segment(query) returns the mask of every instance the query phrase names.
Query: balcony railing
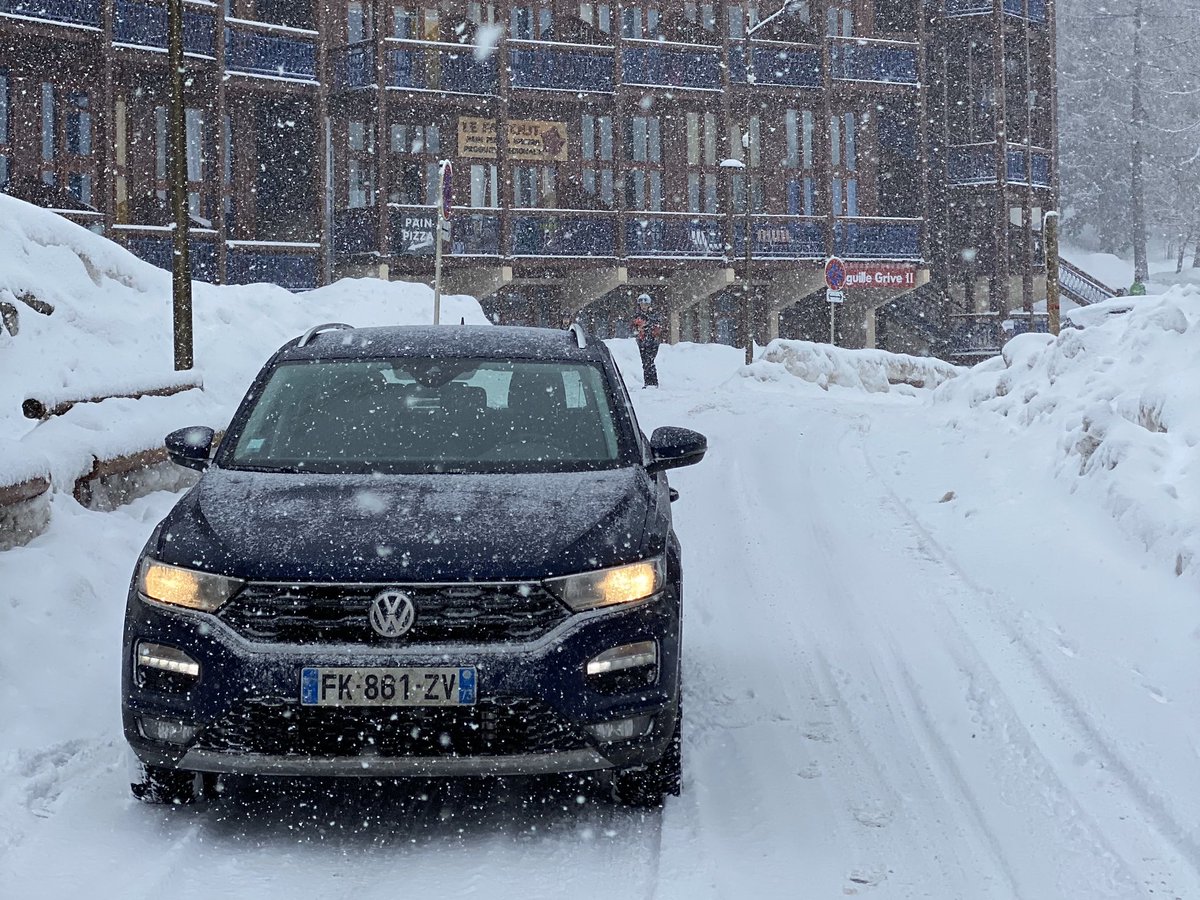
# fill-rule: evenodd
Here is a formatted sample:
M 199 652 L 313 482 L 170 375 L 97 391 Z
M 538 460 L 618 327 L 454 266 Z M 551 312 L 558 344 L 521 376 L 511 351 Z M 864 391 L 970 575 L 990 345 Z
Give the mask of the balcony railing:
M 317 76 L 316 65 L 316 38 L 307 39 L 296 36 L 284 36 L 251 30 L 246 25 L 238 24 L 226 27 L 226 69 L 232 72 L 293 80 L 315 81 Z
M 837 256 L 853 259 L 882 259 L 921 260 L 921 220 L 904 219 L 854 218 L 839 218 L 834 225 L 834 251 Z
M 514 213 L 512 220 L 512 256 L 614 257 L 616 249 L 616 219 L 612 215 L 566 211 L 538 212 Z
M 335 86 L 342 88 L 359 88 L 373 86 L 376 82 L 374 44 L 369 42 L 363 42 L 332 51 L 331 58 Z
M 993 8 L 991 0 L 945 0 L 944 10 L 947 17 L 954 17 L 990 14 Z
M 668 48 L 651 41 L 628 41 L 622 51 L 623 79 L 626 84 L 683 88 L 719 90 L 721 81 L 721 51 L 715 47 Z
M 864 40 L 863 38 L 834 39 L 831 43 L 831 63 L 832 77 L 837 80 L 918 85 L 916 45 L 905 45 Z
M 720 258 L 726 255 L 723 221 L 721 216 L 674 216 L 634 213 L 633 218 L 626 221 L 626 252 L 629 257 L 695 257 Z
M 270 283 L 295 291 L 314 289 L 318 285 L 319 248 L 305 245 L 292 248 L 280 246 L 265 247 L 245 246 L 229 246 L 226 259 L 226 281 L 230 284 L 247 284 Z
M 124 229 L 125 236 L 124 243 L 127 249 L 140 259 L 162 269 L 171 270 L 174 258 L 173 243 L 168 230 L 157 230 L 152 233 L 139 232 L 132 229 Z M 189 248 L 192 279 L 215 283 L 217 279 L 215 236 L 211 233 L 203 238 L 192 235 L 189 240 Z
M 338 210 L 334 218 L 333 251 L 335 258 L 343 260 L 378 252 L 378 212 L 374 207 Z
M 1029 184 L 1028 159 L 1026 151 L 1009 149 L 1006 153 L 1006 177 L 1009 183 L 1018 184 Z
M 814 48 L 805 48 L 787 44 L 755 42 L 752 48 L 752 75 L 754 84 L 819 88 L 822 84 L 822 62 L 820 49 Z M 746 83 L 744 45 L 731 47 L 730 54 L 730 80 L 736 83 Z
M 168 14 L 165 6 L 130 0 L 118 0 L 115 7 L 114 30 L 114 42 L 122 44 L 165 50 L 167 46 Z M 213 13 L 184 8 L 184 48 L 186 53 L 210 57 L 215 54 L 214 19 Z
M 52 22 L 87 26 L 99 28 L 101 24 L 101 4 L 95 0 L 0 0 L 0 14 L 17 15 Z
M 802 218 L 790 216 L 755 215 L 751 223 L 751 252 L 753 258 L 822 259 L 827 255 L 825 236 L 826 220 L 821 218 Z M 745 217 L 738 216 L 734 223 L 734 252 L 739 258 L 745 255 Z
M 465 94 L 488 95 L 495 93 L 497 81 L 497 71 L 494 55 L 480 61 L 475 58 L 474 47 L 469 45 L 440 45 L 430 42 L 388 40 L 387 69 L 388 86 L 392 87 Z
M 1052 167 L 1050 154 L 1034 151 L 1031 156 L 1032 177 L 1031 181 L 1034 186 L 1041 187 L 1052 187 Z
M 481 212 L 471 209 L 455 208 L 451 221 L 451 233 L 450 252 L 456 256 L 500 256 L 500 220 L 498 214 L 491 212 Z
M 509 60 L 512 87 L 519 88 L 557 90 L 573 92 L 612 92 L 614 85 L 614 60 L 612 54 L 599 47 L 588 49 L 568 45 L 567 47 L 525 42 L 514 48 L 518 42 L 510 41 Z
M 947 181 L 953 185 L 968 185 L 996 182 L 996 148 L 994 144 L 972 145 L 947 148 Z

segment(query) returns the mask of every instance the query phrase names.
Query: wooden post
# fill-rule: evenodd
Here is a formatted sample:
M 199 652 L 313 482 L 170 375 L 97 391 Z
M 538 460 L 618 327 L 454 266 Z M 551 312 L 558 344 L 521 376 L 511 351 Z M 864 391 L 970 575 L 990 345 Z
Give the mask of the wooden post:
M 184 93 L 183 0 L 170 0 L 168 21 L 168 57 L 170 85 L 169 135 L 170 157 L 171 205 L 173 221 L 173 302 L 174 362 L 176 370 L 190 370 L 193 366 L 193 333 L 189 238 L 187 146 Z

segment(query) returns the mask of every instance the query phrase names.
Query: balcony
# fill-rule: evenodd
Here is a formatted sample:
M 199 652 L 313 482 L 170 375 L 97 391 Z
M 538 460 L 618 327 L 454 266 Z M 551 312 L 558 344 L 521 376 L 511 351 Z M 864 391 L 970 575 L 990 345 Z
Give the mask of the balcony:
M 824 259 L 827 255 L 825 235 L 825 219 L 790 216 L 755 215 L 752 220 L 751 243 L 752 257 L 756 259 Z M 737 257 L 742 258 L 745 254 L 745 218 L 739 215 L 734 222 L 734 250 Z
M 447 45 L 430 42 L 388 39 L 386 75 L 388 87 L 478 95 L 490 95 L 495 92 L 497 83 L 497 69 L 494 55 L 482 61 L 476 59 L 472 45 Z
M 1027 18 L 1031 21 L 1044 24 L 1047 19 L 1047 0 L 1028 0 L 1028 7 L 1025 0 L 1000 0 L 1005 15 L 1021 18 Z M 990 15 L 994 10 L 993 0 L 944 0 L 944 15 L 949 18 L 983 15 Z
M 655 41 L 629 40 L 622 52 L 623 80 L 625 84 L 652 87 L 668 87 L 719 91 L 721 86 L 721 51 L 715 47 L 668 48 Z
M 973 185 L 993 183 L 996 181 L 996 148 L 994 144 L 979 144 L 953 147 L 947 148 L 947 182 L 952 185 Z
M 677 257 L 722 258 L 726 253 L 722 216 L 670 215 L 647 213 L 634 213 L 633 218 L 626 221 L 626 252 L 629 257 Z
M 834 255 L 849 259 L 874 259 L 921 260 L 921 237 L 922 219 L 889 219 L 860 217 L 850 218 L 837 218 L 834 227 Z
M 834 80 L 893 84 L 912 86 L 918 85 L 917 66 L 918 53 L 916 45 L 891 42 L 869 41 L 865 39 L 848 38 L 831 40 L 831 73 Z
M 285 80 L 315 82 L 317 78 L 316 35 L 308 36 L 302 32 L 290 32 L 288 36 L 257 30 L 260 26 L 239 21 L 226 26 L 226 69 L 231 72 Z
M 821 53 L 818 48 L 802 48 L 788 44 L 755 41 L 752 48 L 753 84 L 771 86 L 819 88 L 822 84 L 822 64 Z M 730 81 L 744 84 L 746 80 L 744 45 L 732 47 L 730 51 Z
M 588 92 L 612 93 L 614 85 L 614 59 L 610 48 L 585 49 L 576 45 L 550 45 L 537 42 L 509 41 L 509 60 L 511 84 L 515 88 L 565 91 L 573 93 Z
M 1009 183 L 1016 184 L 1029 184 L 1028 158 L 1025 151 L 1009 149 L 1006 152 L 1006 178 Z
M 496 257 L 500 255 L 500 220 L 498 214 L 491 212 L 481 212 L 474 209 L 457 207 L 452 211 L 450 251 L 453 256 L 477 256 Z
M 161 50 L 165 50 L 167 46 L 168 14 L 165 6 L 131 0 L 118 0 L 115 6 L 114 30 L 113 39 L 117 44 Z M 185 53 L 212 58 L 215 54 L 214 19 L 213 13 L 184 9 L 184 45 Z
M 616 218 L 610 214 L 563 211 L 542 212 L 532 211 L 514 212 L 512 219 L 512 255 L 539 257 L 613 257 L 616 251 Z
M 299 244 L 290 246 L 275 244 L 257 244 L 253 242 L 229 242 L 226 260 L 226 283 L 231 284 L 248 284 L 271 283 L 292 291 L 301 291 L 315 288 L 318 283 L 319 257 L 319 245 Z
M 993 7 L 992 0 L 945 0 L 944 11 L 946 17 L 959 17 L 991 14 Z
M 101 23 L 101 4 L 93 0 L 0 0 L 0 14 L 19 16 L 62 24 L 81 25 L 99 29 Z

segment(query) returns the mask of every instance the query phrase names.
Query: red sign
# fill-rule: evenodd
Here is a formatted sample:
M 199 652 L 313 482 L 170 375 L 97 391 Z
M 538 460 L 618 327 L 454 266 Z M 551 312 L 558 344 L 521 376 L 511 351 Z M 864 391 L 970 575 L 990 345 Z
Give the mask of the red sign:
M 828 260 L 825 267 L 825 279 L 828 290 L 833 291 L 840 291 L 846 286 L 847 280 L 847 273 L 846 264 L 840 259 L 833 257 Z
M 850 262 L 845 264 L 846 272 L 845 288 L 849 289 L 856 288 L 916 288 L 916 266 L 896 263 Z

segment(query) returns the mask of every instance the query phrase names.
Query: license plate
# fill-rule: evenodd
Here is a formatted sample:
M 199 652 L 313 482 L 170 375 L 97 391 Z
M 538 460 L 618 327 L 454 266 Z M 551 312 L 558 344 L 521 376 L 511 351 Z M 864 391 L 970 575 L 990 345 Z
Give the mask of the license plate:
M 473 667 L 406 668 L 350 668 L 304 667 L 301 674 L 301 704 L 308 706 L 470 706 L 476 703 L 476 671 Z

